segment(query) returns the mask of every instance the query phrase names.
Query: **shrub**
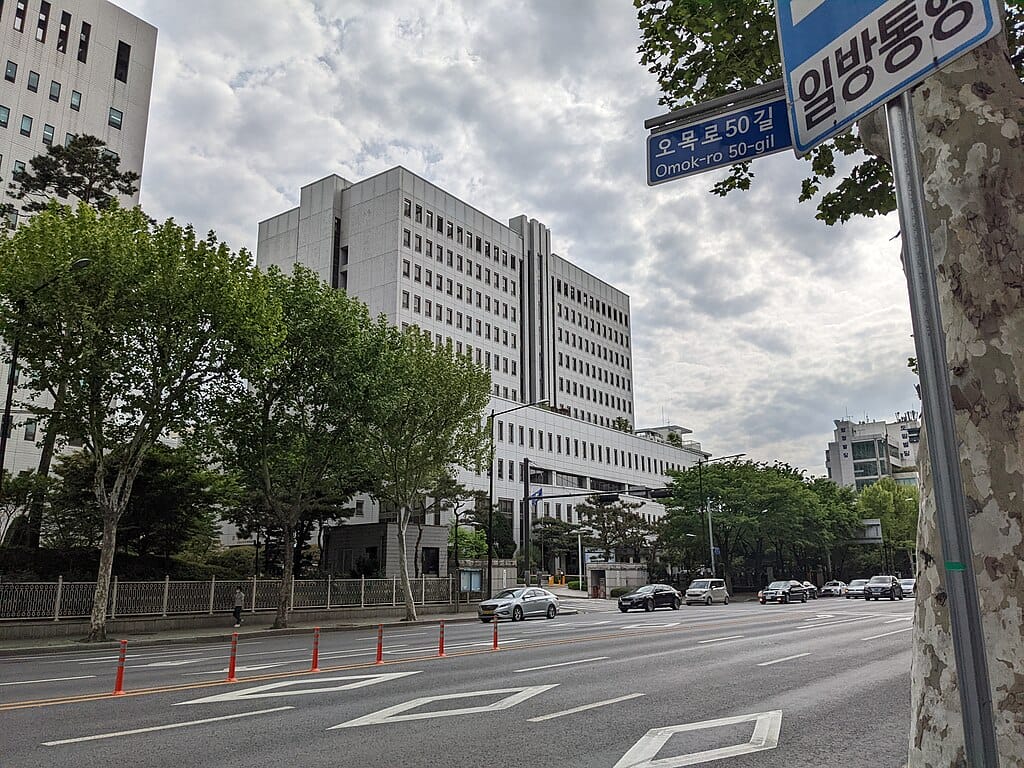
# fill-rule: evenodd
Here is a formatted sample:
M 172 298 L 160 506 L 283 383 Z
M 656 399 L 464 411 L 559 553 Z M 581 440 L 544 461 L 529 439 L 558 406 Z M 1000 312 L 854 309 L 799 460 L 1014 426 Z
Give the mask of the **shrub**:
M 616 598 L 631 592 L 635 588 L 627 586 L 622 587 L 616 587 L 611 590 L 610 597 Z
M 585 579 L 581 581 L 579 580 L 568 581 L 567 585 L 568 589 L 573 590 L 586 590 L 587 588 L 586 580 Z

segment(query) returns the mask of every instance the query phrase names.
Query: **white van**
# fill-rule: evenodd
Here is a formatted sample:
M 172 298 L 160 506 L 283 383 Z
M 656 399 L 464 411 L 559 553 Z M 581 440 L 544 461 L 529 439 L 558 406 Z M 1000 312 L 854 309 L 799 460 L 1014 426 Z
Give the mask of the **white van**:
M 711 579 L 698 579 L 693 581 L 686 590 L 684 598 L 687 605 L 699 604 L 712 605 L 715 601 L 728 605 L 730 598 L 723 579 Z

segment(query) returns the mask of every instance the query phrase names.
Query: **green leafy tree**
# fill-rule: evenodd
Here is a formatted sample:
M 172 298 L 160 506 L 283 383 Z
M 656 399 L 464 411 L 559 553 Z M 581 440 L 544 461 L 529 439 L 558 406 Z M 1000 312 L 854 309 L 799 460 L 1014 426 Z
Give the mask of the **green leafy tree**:
M 14 171 L 9 189 L 11 196 L 22 202 L 22 210 L 27 213 L 39 212 L 47 208 L 51 200 L 66 202 L 78 201 L 99 209 L 105 209 L 117 203 L 117 195 L 132 196 L 138 191 L 139 176 L 136 172 L 120 170 L 120 159 L 106 148 L 105 142 L 92 135 L 75 136 L 67 145 L 56 143 L 49 146 L 47 152 L 30 159 L 26 168 Z
M 982 610 L 995 716 L 997 747 L 1001 764 L 1019 765 L 1024 749 L 1024 700 L 1014 693 L 1021 685 L 1014 667 L 1001 661 L 1019 654 L 1018 606 L 1024 603 L 1024 581 L 1013 576 L 1024 557 L 1024 522 L 1018 512 L 1024 492 L 1024 468 L 1007 458 L 1006 447 L 1024 444 L 1024 421 L 1007 415 L 1007 404 L 1024 402 L 1024 346 L 1013 342 L 1024 322 L 1024 305 L 1020 298 L 1020 277 L 1024 254 L 1024 209 L 1019 202 L 1024 176 L 1020 137 L 1024 131 L 1024 6 L 1015 0 L 1000 8 L 1004 32 L 922 82 L 913 95 L 927 222 L 930 232 L 954 414 L 974 553 L 972 564 Z M 641 61 L 656 74 L 667 104 L 676 108 L 777 78 L 780 73 L 771 1 L 755 0 L 635 0 L 642 36 Z M 947 672 L 955 666 L 925 430 L 921 433 L 920 469 L 922 500 L 918 540 L 918 604 L 911 684 L 913 730 L 909 755 L 910 768 L 962 764 L 964 748 L 958 686 Z M 800 198 L 817 200 L 817 217 L 829 223 L 891 211 L 893 204 L 889 149 L 882 109 L 861 118 L 856 128 L 810 153 L 811 172 L 800 189 Z M 713 189 L 719 194 L 751 186 L 750 167 L 739 167 Z M 854 167 L 833 188 L 825 189 L 851 161 Z
M 531 542 L 533 546 L 534 561 L 543 571 L 550 572 L 548 564 L 556 556 L 561 556 L 564 562 L 568 562 L 569 558 L 576 555 L 579 542 L 578 536 L 582 531 L 581 525 L 552 517 L 542 516 L 533 520 L 531 526 Z M 589 532 L 584 539 L 584 543 L 589 543 L 590 537 Z
M 898 485 L 892 477 L 884 477 L 877 482 L 863 489 L 857 496 L 857 509 L 862 519 L 875 518 L 881 521 L 883 548 L 896 569 L 897 554 L 912 552 L 916 544 L 919 500 L 917 488 L 913 486 Z M 900 565 L 898 570 L 908 573 L 912 572 L 912 560 L 908 557 L 905 565 Z
M 283 571 L 274 628 L 285 628 L 296 559 L 315 521 L 345 516 L 342 504 L 354 493 L 367 487 L 366 420 L 376 395 L 374 388 L 377 351 L 371 329 L 371 321 L 364 305 L 327 285 L 309 270 L 298 266 L 290 276 L 272 267 L 263 279 L 270 299 L 281 310 L 270 336 L 274 343 L 264 348 L 219 402 L 207 438 L 213 452 L 253 496 L 241 522 L 251 528 L 255 523 L 281 533 Z
M 818 531 L 822 548 L 826 558 L 826 574 L 829 579 L 839 578 L 837 574 L 841 572 L 847 555 L 851 549 L 853 540 L 859 536 L 863 529 L 861 522 L 862 516 L 857 508 L 856 494 L 852 488 L 841 486 L 826 478 L 817 478 L 809 482 L 809 488 L 818 497 L 819 507 L 819 520 Z
M 377 325 L 379 360 L 366 436 L 369 443 L 369 475 L 374 481 L 373 494 L 386 506 L 396 511 L 400 569 L 407 620 L 415 620 L 416 615 L 409 573 L 407 531 L 418 501 L 458 466 L 480 466 L 487 460 L 489 444 L 487 434 L 481 423 L 481 415 L 488 402 L 490 387 L 490 373 L 469 361 L 468 356 L 455 355 L 450 346 L 434 346 L 429 335 L 415 327 L 401 329 L 389 326 L 382 318 Z
M 633 433 L 633 428 L 628 419 L 620 416 L 613 421 L 611 427 L 616 430 L 628 433 Z
M 641 547 L 640 538 L 654 533 L 646 521 L 637 514 L 636 510 L 643 506 L 641 503 L 624 501 L 620 499 L 613 501 L 601 501 L 599 494 L 587 498 L 586 502 L 577 505 L 577 512 L 580 516 L 581 524 L 590 532 L 594 546 L 601 548 L 606 561 L 613 561 L 613 553 L 631 551 L 638 556 Z
M 237 377 L 237 369 L 265 342 L 273 311 L 247 253 L 234 253 L 211 234 L 204 241 L 171 220 L 153 225 L 139 209 L 98 211 L 82 203 L 75 211 L 52 204 L 0 243 L 0 337 L 19 338 L 25 390 L 51 395 L 53 406 L 38 399 L 27 406 L 30 411 L 51 421 L 58 434 L 80 439 L 95 462 L 93 490 L 103 516 L 103 537 L 88 639 L 104 640 L 107 601 L 118 524 L 127 509 L 136 477 L 148 452 L 165 433 L 186 433 L 207 419 L 211 395 Z M 52 280 L 44 292 L 33 290 L 63 271 L 67 262 L 89 257 L 91 264 L 73 277 Z

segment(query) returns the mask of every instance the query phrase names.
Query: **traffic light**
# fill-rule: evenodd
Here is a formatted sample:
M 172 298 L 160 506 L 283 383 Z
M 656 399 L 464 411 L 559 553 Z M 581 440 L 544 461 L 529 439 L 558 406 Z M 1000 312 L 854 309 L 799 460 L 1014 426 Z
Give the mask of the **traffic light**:
M 613 503 L 619 500 L 619 493 L 605 493 L 603 494 L 597 494 L 596 498 L 598 503 Z
M 662 488 L 658 489 L 651 489 L 648 494 L 648 497 L 652 499 L 670 498 L 674 495 L 671 488 Z

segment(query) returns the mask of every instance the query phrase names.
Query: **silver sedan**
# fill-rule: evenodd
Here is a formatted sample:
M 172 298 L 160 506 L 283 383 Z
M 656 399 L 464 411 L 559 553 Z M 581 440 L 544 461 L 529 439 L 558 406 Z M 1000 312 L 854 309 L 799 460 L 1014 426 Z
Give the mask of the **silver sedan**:
M 552 620 L 557 615 L 559 606 L 557 595 L 537 587 L 520 587 L 504 590 L 495 596 L 480 603 L 478 610 L 478 616 L 482 622 L 488 623 L 496 619 L 510 619 L 514 621 L 520 621 L 530 617 L 545 617 Z

